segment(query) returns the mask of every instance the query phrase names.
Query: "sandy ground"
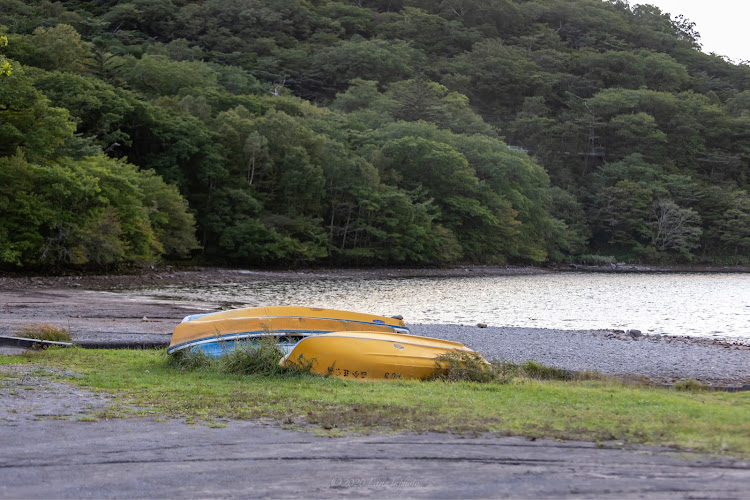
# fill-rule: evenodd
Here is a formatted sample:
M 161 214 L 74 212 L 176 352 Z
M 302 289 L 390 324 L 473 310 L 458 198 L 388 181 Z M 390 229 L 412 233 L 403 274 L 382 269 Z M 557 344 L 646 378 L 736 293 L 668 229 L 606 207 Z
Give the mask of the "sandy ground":
M 744 498 L 750 489 L 750 462 L 646 447 L 623 449 L 615 443 L 596 444 L 492 436 L 472 437 L 437 434 L 406 434 L 325 438 L 283 428 L 276 422 L 231 422 L 223 429 L 143 417 L 106 420 L 106 414 L 119 404 L 113 396 L 94 393 L 67 382 L 77 374 L 64 371 L 48 373 L 25 367 L 0 367 L 0 498 L 233 498 L 237 497 L 476 498 L 512 497 L 517 498 Z M 52 278 L 0 277 L 0 335 L 7 335 L 28 324 L 48 323 L 70 329 L 78 341 L 104 343 L 168 342 L 173 329 L 185 314 L 216 309 L 220 304 L 133 300 L 121 292 L 142 284 L 237 280 L 235 271 L 158 272 L 128 277 L 72 277 Z M 750 351 L 713 342 L 681 340 L 677 344 L 701 345 L 706 356 L 722 350 L 747 359 Z M 616 354 L 641 341 L 606 337 L 606 333 L 594 338 Z M 531 331 L 525 339 L 516 332 L 508 337 L 522 338 L 538 359 L 540 346 L 530 339 L 541 333 Z M 243 273 L 245 279 L 274 279 L 275 274 Z M 557 335 L 590 337 L 590 333 L 547 331 Z M 419 325 L 420 333 L 429 333 L 430 325 Z M 301 279 L 314 273 L 293 273 Z

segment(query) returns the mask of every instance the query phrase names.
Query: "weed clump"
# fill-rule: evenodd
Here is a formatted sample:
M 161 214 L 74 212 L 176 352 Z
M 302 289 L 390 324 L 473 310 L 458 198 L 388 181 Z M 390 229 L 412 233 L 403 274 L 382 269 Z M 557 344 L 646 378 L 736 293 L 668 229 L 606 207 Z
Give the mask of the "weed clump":
M 571 380 L 575 378 L 575 373 L 571 371 L 544 365 L 534 361 L 530 360 L 521 364 L 519 368 L 522 374 L 528 378 L 539 380 Z
M 227 352 L 217 359 L 219 370 L 225 373 L 240 374 L 258 374 L 271 376 L 283 374 L 285 369 L 279 366 L 279 362 L 284 355 L 283 351 L 278 347 L 276 338 L 270 336 L 234 343 Z
M 15 334 L 19 337 L 37 340 L 63 342 L 69 342 L 73 340 L 70 332 L 67 328 L 60 328 L 49 324 L 27 325 Z
M 285 367 L 280 366 L 279 362 L 285 354 L 278 344 L 278 338 L 274 336 L 265 336 L 259 338 L 240 341 L 227 341 L 222 343 L 222 354 L 218 357 L 211 356 L 198 349 L 185 349 L 176 352 L 170 356 L 169 365 L 181 371 L 212 370 L 229 374 L 247 375 L 254 374 L 270 376 L 292 375 L 310 372 L 311 366 L 302 364 Z
M 707 390 L 710 387 L 696 380 L 691 378 L 678 381 L 673 386 L 674 389 L 679 391 L 692 392 Z
M 605 376 L 598 372 L 589 371 L 575 372 L 545 365 L 534 361 L 529 361 L 519 364 L 506 361 L 493 360 L 489 363 L 477 353 L 458 352 L 442 355 L 435 360 L 440 368 L 431 379 L 451 382 L 464 381 L 487 383 L 498 383 L 503 384 L 522 379 L 571 381 L 590 380 L 606 380 Z
M 168 365 L 173 368 L 182 371 L 194 371 L 206 369 L 213 366 L 215 360 L 199 350 L 187 349 L 182 349 L 171 354 L 168 358 Z
M 448 353 L 441 355 L 436 358 L 436 363 L 439 368 L 432 378 L 435 380 L 442 380 L 450 382 L 467 381 L 487 383 L 495 380 L 495 374 L 491 366 L 478 353 L 460 352 Z

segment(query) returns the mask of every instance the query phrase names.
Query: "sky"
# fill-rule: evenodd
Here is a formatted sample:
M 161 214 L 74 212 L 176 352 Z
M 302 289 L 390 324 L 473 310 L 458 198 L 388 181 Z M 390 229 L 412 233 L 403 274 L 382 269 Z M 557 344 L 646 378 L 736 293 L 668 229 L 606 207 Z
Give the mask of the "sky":
M 747 25 L 750 18 L 750 1 L 746 0 L 631 0 L 630 5 L 643 4 L 649 4 L 657 6 L 665 13 L 670 13 L 672 18 L 676 15 L 682 14 L 691 21 L 696 23 L 696 30 L 700 33 L 701 37 L 699 41 L 702 45 L 702 50 L 707 53 L 714 52 L 727 57 L 736 62 L 750 60 L 750 39 L 747 35 L 748 31 Z

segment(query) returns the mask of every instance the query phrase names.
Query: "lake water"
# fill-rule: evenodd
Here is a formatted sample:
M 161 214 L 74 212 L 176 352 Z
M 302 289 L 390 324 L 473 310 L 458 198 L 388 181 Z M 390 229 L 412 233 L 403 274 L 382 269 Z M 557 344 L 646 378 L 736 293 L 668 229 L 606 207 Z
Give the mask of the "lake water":
M 330 278 L 227 283 L 201 286 L 173 286 L 142 290 L 148 296 L 228 304 L 233 306 L 298 305 L 364 311 L 385 315 L 401 314 L 407 323 L 486 324 L 493 326 L 510 326 L 564 329 L 636 329 L 649 333 L 750 340 L 750 274 L 659 273 L 655 274 L 561 273 L 550 274 L 466 277 L 358 278 Z

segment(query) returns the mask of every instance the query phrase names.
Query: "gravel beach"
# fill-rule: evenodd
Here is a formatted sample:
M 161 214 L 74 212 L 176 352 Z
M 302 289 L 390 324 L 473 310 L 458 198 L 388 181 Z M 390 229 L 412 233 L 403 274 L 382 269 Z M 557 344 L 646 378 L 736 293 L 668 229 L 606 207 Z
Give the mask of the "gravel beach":
M 668 384 L 679 380 L 692 378 L 710 385 L 750 388 L 750 346 L 734 344 L 705 339 L 657 335 L 634 337 L 623 332 L 603 331 L 580 331 L 502 327 L 481 328 L 453 325 L 410 325 L 410 331 L 415 334 L 458 341 L 478 351 L 487 359 L 505 360 L 519 363 L 530 360 L 572 371 L 594 370 L 609 375 L 632 377 L 647 377 L 655 382 Z
M 326 272 L 244 272 L 211 269 L 205 270 L 152 272 L 139 275 L 40 277 L 0 277 L 0 335 L 12 335 L 25 325 L 45 323 L 70 329 L 76 342 L 123 344 L 168 343 L 173 329 L 186 314 L 219 310 L 223 304 L 149 299 L 137 295 L 137 286 L 158 284 L 223 282 L 240 279 L 252 281 L 297 278 L 315 278 Z M 713 386 L 740 388 L 750 386 L 750 346 L 712 339 L 653 335 L 632 336 L 624 332 L 610 331 L 581 331 L 507 327 L 424 324 L 410 324 L 407 316 L 406 321 L 413 334 L 459 341 L 478 351 L 486 358 L 519 362 L 530 360 L 573 371 L 594 370 L 605 374 L 632 377 L 646 377 L 658 383 L 672 383 L 678 380 L 691 378 Z M 492 268 L 493 273 L 531 273 L 548 271 L 532 268 Z M 337 276 L 376 272 L 372 271 L 335 271 Z M 452 270 L 447 273 L 476 272 L 472 270 Z M 400 269 L 389 273 L 406 273 Z

